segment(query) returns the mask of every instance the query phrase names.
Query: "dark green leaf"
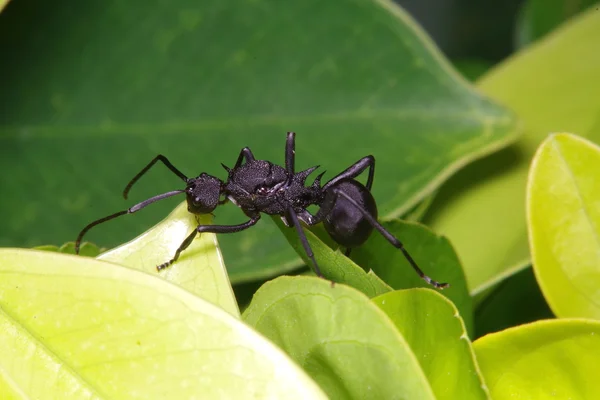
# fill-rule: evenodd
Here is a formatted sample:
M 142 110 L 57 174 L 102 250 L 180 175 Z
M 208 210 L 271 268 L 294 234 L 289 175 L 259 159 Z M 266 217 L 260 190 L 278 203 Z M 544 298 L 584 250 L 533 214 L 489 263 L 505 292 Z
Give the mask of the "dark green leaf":
M 517 47 L 524 47 L 544 36 L 549 33 L 562 23 L 587 8 L 597 3 L 598 0 L 527 0 L 521 9 L 516 26 L 515 39 Z
M 437 281 L 450 283 L 450 287 L 439 292 L 452 300 L 458 309 L 470 333 L 473 331 L 472 300 L 469 294 L 463 270 L 457 256 L 448 240 L 444 237 L 437 235 L 423 225 L 396 220 L 383 223 L 384 227 L 400 240 L 424 273 Z M 351 252 L 351 258 L 359 265 L 367 269 L 372 269 L 374 273 L 394 289 L 402 289 L 418 287 L 432 288 L 417 275 L 404 256 L 401 251 L 392 246 L 388 241 L 375 231 L 365 244 Z
M 549 308 L 539 288 L 531 268 L 526 268 L 504 280 L 488 294 L 476 308 L 474 314 L 475 333 L 477 337 L 519 325 L 543 319 L 553 318 L 553 313 Z
M 372 271 L 367 272 L 347 257 L 339 250 L 334 250 L 326 244 L 318 237 L 309 230 L 304 230 L 306 236 L 313 251 L 321 272 L 325 278 L 329 279 L 335 283 L 344 283 L 360 291 L 369 297 L 373 297 L 392 290 L 392 288 L 384 282 Z M 287 227 L 276 217 L 274 220 L 297 253 L 301 256 L 306 264 L 312 266 L 312 262 L 308 258 L 295 229 Z
M 297 158 L 299 169 L 320 163 L 332 175 L 369 153 L 378 157 L 374 191 L 383 216 L 399 216 L 433 191 L 446 177 L 471 160 L 507 144 L 516 137 L 514 116 L 470 88 L 452 69 L 413 21 L 391 2 L 363 0 L 281 2 L 273 0 L 191 1 L 99 0 L 77 1 L 59 0 L 32 5 L 18 0 L 0 18 L 0 103 L 4 104 L 0 124 L 0 164 L 2 193 L 0 219 L 3 223 L 0 245 L 30 245 L 71 240 L 88 222 L 123 209 L 154 194 L 184 186 L 160 164 L 132 190 L 130 202 L 119 197 L 127 181 L 158 153 L 166 154 L 180 170 L 191 176 L 204 171 L 224 177 L 220 163 L 233 164 L 241 148 L 250 145 L 257 157 L 282 163 L 285 131 L 298 131 Z M 272 225 L 262 223 L 250 232 L 223 236 L 221 245 L 233 281 L 249 280 L 288 271 L 298 265 L 296 256 Z M 177 202 L 173 200 L 95 228 L 89 238 L 102 246 L 113 246 L 135 236 L 164 217 Z M 217 223 L 239 222 L 245 216 L 232 206 L 217 210 Z

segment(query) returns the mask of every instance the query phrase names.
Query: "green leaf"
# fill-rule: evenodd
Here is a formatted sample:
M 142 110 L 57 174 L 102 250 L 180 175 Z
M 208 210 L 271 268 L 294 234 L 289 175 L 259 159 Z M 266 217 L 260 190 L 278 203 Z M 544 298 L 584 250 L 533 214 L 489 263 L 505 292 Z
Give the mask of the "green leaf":
M 430 384 L 437 399 L 487 399 L 489 394 L 480 374 L 463 321 L 453 303 L 431 289 L 408 289 L 384 294 L 373 299 L 374 303 L 388 315 L 407 342 L 418 360 Z
M 0 392 L 2 398 L 58 398 L 62 399 L 105 398 L 241 398 L 325 398 L 317 386 L 283 353 L 246 325 L 228 313 L 176 286 L 145 273 L 88 258 L 49 252 L 13 249 L 2 249 L 0 255 Z
M 455 248 L 462 262 L 472 294 L 480 293 L 493 284 L 530 264 L 525 213 L 525 187 L 530 160 L 539 144 L 551 132 L 558 129 L 572 131 L 595 140 L 600 140 L 598 121 L 600 110 L 600 53 L 597 48 L 600 29 L 598 13 L 593 10 L 569 22 L 551 36 L 529 47 L 496 68 L 478 82 L 479 88 L 515 110 L 524 122 L 525 134 L 516 144 L 492 156 L 474 163 L 453 177 L 440 191 L 425 222 L 437 232 L 447 236 Z
M 49 245 L 37 246 L 33 249 L 39 250 L 52 251 L 67 254 L 75 254 L 75 242 L 68 242 L 59 247 L 54 245 Z M 83 242 L 80 246 L 79 251 L 79 255 L 83 256 L 92 257 L 96 257 L 107 249 L 100 248 L 95 244 L 88 242 Z
M 304 232 L 313 251 L 321 272 L 323 276 L 333 282 L 346 284 L 360 291 L 369 297 L 373 297 L 392 290 L 390 286 L 383 281 L 371 270 L 367 272 L 338 250 L 334 250 L 326 244 L 312 232 L 305 228 Z M 277 224 L 291 245 L 306 264 L 312 267 L 312 261 L 308 258 L 300 240 L 294 228 L 287 227 L 278 218 L 274 218 L 275 223 Z
M 465 58 L 463 59 L 457 59 L 452 61 L 454 66 L 464 77 L 470 81 L 475 81 L 491 69 L 492 65 L 489 61 L 473 58 Z
M 100 260 L 113 262 L 143 271 L 152 274 L 156 274 L 219 306 L 233 315 L 240 316 L 239 311 L 221 254 L 217 243 L 215 234 L 207 233 L 197 236 L 190 246 L 185 250 L 174 264 L 159 273 L 156 267 L 172 258 L 177 249 L 188 235 L 200 224 L 209 224 L 213 219 L 209 216 L 202 216 L 198 219 L 192 214 L 187 211 L 187 205 L 185 201 L 177 207 L 167 218 L 134 240 L 109 251 L 99 256 Z
M 426 275 L 438 281 L 450 283 L 450 287 L 439 292 L 443 295 L 454 302 L 464 320 L 469 332 L 473 333 L 473 317 L 472 302 L 461 265 L 451 245 L 446 238 L 439 236 L 423 225 L 395 220 L 383 223 L 386 229 L 403 242 L 407 250 Z M 394 247 L 376 231 L 371 236 L 365 244 L 351 252 L 351 258 L 359 265 L 366 269 L 370 269 L 385 282 L 394 289 L 404 289 L 418 287 L 432 288 L 420 278 L 410 265 L 400 250 Z
M 0 14 L 0 53 L 6 61 L 0 64 L 0 102 L 4 105 L 0 126 L 0 170 L 12 172 L 2 177 L 2 192 L 11 194 L 0 199 L 1 245 L 32 245 L 70 240 L 86 224 L 155 194 L 184 186 L 160 164 L 134 189 L 132 202 L 123 202 L 119 194 L 128 181 L 159 152 L 190 177 L 203 171 L 225 177 L 220 162 L 232 166 L 243 146 L 250 146 L 258 158 L 283 163 L 285 131 L 298 131 L 297 153 L 298 169 L 321 163 L 330 177 L 368 153 L 378 158 L 374 192 L 383 216 L 398 216 L 429 195 L 442 181 L 466 163 L 507 144 L 516 137 L 514 116 L 472 89 L 449 65 L 422 30 L 390 0 L 360 0 L 283 2 L 271 0 L 205 1 L 200 8 L 196 1 L 97 0 L 79 1 L 56 0 L 31 7 L 27 2 L 14 2 L 9 13 Z M 220 238 L 232 281 L 251 280 L 291 270 L 300 262 L 273 225 L 261 223 L 250 231 Z M 176 204 L 165 199 L 166 204 L 96 229 L 90 239 L 102 246 L 115 246 L 144 231 Z M 219 223 L 238 223 L 244 216 L 232 205 L 217 210 Z M 43 26 L 44 35 L 30 35 L 30 26 Z
M 543 293 L 554 313 L 560 317 L 584 317 L 600 319 L 600 242 L 600 210 L 597 203 L 600 198 L 600 188 L 597 183 L 600 166 L 600 147 L 588 141 L 566 133 L 551 136 L 543 142 L 533 160 L 527 190 L 527 211 L 530 243 L 534 270 Z
M 300 364 L 332 399 L 363 399 L 367 398 L 380 399 L 396 398 L 417 399 L 434 399 L 434 394 L 409 346 L 385 314 L 360 292 L 346 286 L 338 284 L 333 287 L 324 279 L 308 277 L 281 277 L 267 283 L 256 293 L 252 302 L 243 315 L 244 320 L 278 345 Z
M 0 11 L 2 11 L 6 5 L 7 5 L 9 0 L 0 0 Z
M 597 398 L 600 391 L 600 381 L 597 377 L 598 354 L 600 353 L 600 323 L 587 320 L 548 320 L 521 326 L 483 337 L 474 342 L 474 348 L 480 367 L 493 399 L 497 400 L 508 399 L 592 399 Z
M 474 313 L 475 337 L 480 337 L 484 335 L 523 324 L 543 319 L 549 319 L 554 317 L 545 300 L 540 290 L 532 269 L 526 268 L 502 281 L 489 293 L 477 307 Z
M 562 23 L 575 15 L 598 2 L 598 0 L 527 0 L 520 10 L 516 26 L 515 39 L 517 47 L 524 47 L 544 36 L 549 33 Z

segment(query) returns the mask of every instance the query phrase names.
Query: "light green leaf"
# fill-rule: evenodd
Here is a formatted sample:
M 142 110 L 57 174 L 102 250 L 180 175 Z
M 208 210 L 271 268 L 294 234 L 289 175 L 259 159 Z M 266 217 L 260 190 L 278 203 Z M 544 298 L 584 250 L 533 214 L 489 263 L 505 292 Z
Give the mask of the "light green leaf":
M 174 264 L 159 273 L 157 266 L 171 259 L 185 238 L 200 224 L 211 224 L 213 219 L 209 216 L 202 216 L 198 219 L 192 214 L 187 211 L 187 206 L 185 202 L 177 207 L 169 216 L 152 228 L 135 239 L 99 256 L 100 260 L 113 262 L 143 271 L 152 274 L 156 274 L 219 306 L 233 315 L 240 316 L 239 311 L 215 235 L 211 233 L 205 233 L 198 235 L 189 247 L 183 252 Z
M 367 272 L 338 250 L 334 250 L 326 244 L 312 232 L 305 228 L 304 232 L 313 251 L 320 270 L 324 277 L 336 283 L 341 283 L 346 284 L 360 291 L 369 297 L 373 297 L 392 290 L 390 286 L 382 280 L 371 270 Z M 312 261 L 308 258 L 300 240 L 294 228 L 286 227 L 278 218 L 274 218 L 275 223 L 277 224 L 291 245 L 302 258 L 306 264 L 312 267 Z M 327 235 L 321 227 L 317 229 L 322 236 Z
M 6 5 L 7 5 L 9 0 L 0 0 L 0 11 L 2 11 Z
M 472 300 L 468 290 L 464 273 L 456 254 L 447 239 L 436 234 L 426 227 L 417 223 L 410 223 L 394 220 L 382 224 L 387 230 L 403 242 L 406 249 L 425 274 L 438 281 L 450 283 L 450 287 L 439 292 L 455 303 L 471 335 L 473 331 L 473 319 Z M 419 277 L 401 252 L 393 246 L 377 232 L 374 232 L 365 244 L 352 251 L 351 257 L 357 264 L 366 269 L 370 269 L 385 282 L 394 289 L 404 289 L 418 287 L 433 288 Z
M 54 2 L 41 2 L 33 10 L 28 2 L 15 1 L 9 13 L 0 14 L 0 53 L 5 61 L 0 64 L 0 103 L 4 105 L 0 125 L 0 170 L 12 172 L 2 177 L 2 191 L 13 195 L 0 198 L 0 244 L 29 246 L 69 241 L 89 222 L 127 207 L 154 194 L 183 187 L 183 183 L 159 165 L 132 192 L 132 202 L 123 202 L 119 194 L 128 181 L 158 153 L 164 154 L 189 177 L 204 171 L 225 178 L 220 162 L 232 166 L 243 146 L 250 146 L 258 158 L 283 164 L 285 131 L 298 131 L 297 154 L 298 170 L 321 163 L 329 178 L 368 153 L 378 158 L 374 191 L 383 216 L 399 216 L 434 191 L 441 182 L 466 163 L 505 145 L 516 137 L 514 116 L 470 87 L 449 65 L 422 30 L 391 0 L 358 0 L 285 2 L 270 0 L 193 1 L 106 0 L 69 2 L 64 8 Z M 249 231 L 219 238 L 233 282 L 251 280 L 291 270 L 300 262 L 273 225 L 262 222 Z M 104 247 L 130 240 L 165 215 L 175 204 L 166 200 L 149 211 L 111 223 L 93 232 L 89 239 Z M 238 223 L 244 215 L 232 205 L 216 210 L 219 223 Z M 42 26 L 44 35 L 31 35 L 28 28 Z
M 324 279 L 309 277 L 280 277 L 263 285 L 256 293 L 252 302 L 243 315 L 244 320 L 281 347 L 298 362 L 332 399 L 385 399 L 394 398 L 417 399 L 434 399 L 434 394 L 409 346 L 385 314 L 361 293 L 344 285 L 337 284 L 333 286 Z
M 388 315 L 407 342 L 418 360 L 438 400 L 445 399 L 487 399 L 489 394 L 480 374 L 463 321 L 453 303 L 435 291 L 428 289 L 409 289 L 390 292 L 377 297 L 371 300 Z
M 600 391 L 600 381 L 597 377 L 598 354 L 600 354 L 600 323 L 587 320 L 563 320 L 540 321 L 510 329 L 483 337 L 474 342 L 474 348 L 480 367 L 493 399 L 497 400 L 508 399 L 596 399 Z
M 523 47 L 548 34 L 561 24 L 578 13 L 597 3 L 597 0 L 527 0 L 523 5 L 520 11 L 516 25 L 515 40 L 517 47 Z
M 600 235 L 600 189 L 598 171 L 600 171 L 600 149 L 597 145 L 573 135 L 565 134 L 557 134 L 549 137 L 540 147 L 533 160 L 528 184 L 527 201 L 527 211 L 532 259 L 535 273 L 545 298 L 556 315 L 562 317 L 584 317 L 600 319 Z
M 282 352 L 230 314 L 176 286 L 145 273 L 88 258 L 34 250 L 2 249 L 0 253 L 0 389 L 1 398 L 126 399 L 247 398 L 325 398 L 316 385 Z
M 463 264 L 472 294 L 476 294 L 529 264 L 529 254 L 525 213 L 525 194 L 527 174 L 531 158 L 539 144 L 549 133 L 559 129 L 572 131 L 599 141 L 600 89 L 600 25 L 597 11 L 592 10 L 572 20 L 551 35 L 524 50 L 496 68 L 477 83 L 480 89 L 515 110 L 524 122 L 525 134 L 516 144 L 494 155 L 469 166 L 449 180 L 436 199 L 429 215 L 425 220 L 435 231 L 447 236 L 456 249 Z

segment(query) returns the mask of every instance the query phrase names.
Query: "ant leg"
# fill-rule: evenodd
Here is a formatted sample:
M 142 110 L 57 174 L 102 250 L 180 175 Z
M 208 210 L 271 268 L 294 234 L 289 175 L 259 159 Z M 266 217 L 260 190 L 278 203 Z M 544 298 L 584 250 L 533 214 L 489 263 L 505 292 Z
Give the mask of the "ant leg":
M 173 258 L 166 262 L 157 266 L 157 270 L 160 271 L 167 268 L 175 262 L 179 257 L 181 252 L 185 250 L 191 244 L 198 233 L 208 232 L 211 233 L 235 233 L 249 228 L 257 223 L 260 218 L 260 214 L 256 214 L 258 215 L 252 216 L 250 220 L 242 224 L 236 225 L 198 225 L 196 229 L 189 235 L 185 239 L 178 248 Z
M 373 183 L 375 166 L 375 158 L 371 155 L 364 157 L 336 176 L 334 177 L 323 186 L 323 191 L 325 191 L 332 186 L 344 179 L 354 179 L 368 168 L 369 169 L 367 182 L 366 185 L 367 189 L 370 191 Z
M 235 169 L 239 168 L 244 160 L 247 162 L 256 160 L 252 152 L 249 147 L 246 147 L 241 150 L 235 165 L 233 169 Z
M 127 185 L 123 192 L 123 196 L 126 200 L 128 198 L 128 194 L 133 185 L 158 161 L 160 161 L 183 181 L 187 182 L 188 178 L 180 171 L 164 156 L 159 154 L 130 181 Z
M 322 274 L 315 259 L 314 254 L 303 231 L 302 227 L 295 212 L 291 207 L 287 210 L 289 218 L 296 229 L 307 256 L 312 262 L 316 272 L 317 276 L 323 278 Z
M 421 278 L 431 285 L 439 289 L 443 289 L 449 287 L 449 283 L 441 283 L 434 280 L 428 276 L 421 270 L 405 248 L 401 241 L 396 238 L 381 225 L 370 213 L 365 210 L 351 197 L 342 191 L 337 189 L 334 194 L 340 195 L 357 208 L 374 228 L 389 242 L 395 247 L 401 251 L 408 262 Z
M 285 154 L 285 164 L 287 173 L 289 177 L 293 176 L 295 172 L 295 132 L 288 132 L 287 134 Z
M 131 214 L 136 212 L 140 210 L 148 205 L 160 200 L 182 193 L 184 193 L 184 190 L 177 190 L 155 196 L 135 205 L 130 208 L 126 210 L 115 213 L 103 218 L 97 220 L 85 226 L 78 236 L 75 243 L 75 251 L 78 255 L 81 241 L 86 233 L 93 227 L 99 224 L 113 219 L 126 214 Z

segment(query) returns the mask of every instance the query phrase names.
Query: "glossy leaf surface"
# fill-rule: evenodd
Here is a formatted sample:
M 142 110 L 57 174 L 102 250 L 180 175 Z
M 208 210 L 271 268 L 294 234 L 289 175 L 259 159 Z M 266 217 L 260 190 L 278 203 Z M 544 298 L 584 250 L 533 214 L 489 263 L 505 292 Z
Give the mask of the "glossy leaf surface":
M 250 146 L 257 157 L 282 164 L 286 131 L 298 131 L 297 160 L 300 169 L 320 163 L 331 176 L 369 153 L 377 157 L 377 174 L 374 190 L 383 216 L 399 216 L 433 191 L 445 178 L 472 159 L 504 146 L 516 136 L 513 116 L 472 89 L 449 66 L 422 31 L 402 10 L 387 0 L 302 1 L 290 3 L 272 0 L 244 1 L 174 1 L 58 0 L 33 6 L 16 0 L 0 17 L 0 52 L 6 61 L 0 64 L 0 102 L 5 105 L 0 121 L 0 169 L 12 172 L 0 177 L 1 191 L 13 194 L 0 200 L 0 217 L 6 229 L 0 232 L 0 245 L 32 245 L 70 241 L 89 222 L 161 192 L 183 187 L 183 183 L 158 164 L 131 194 L 131 202 L 124 202 L 119 195 L 130 178 L 159 153 L 166 155 L 182 172 L 191 177 L 203 171 L 225 178 L 220 162 L 232 166 L 243 146 Z M 250 231 L 220 238 L 232 281 L 252 280 L 290 270 L 300 262 L 271 224 L 261 223 Z M 131 218 L 109 224 L 89 238 L 103 248 L 130 240 L 167 214 L 176 203 L 167 200 Z M 239 223 L 245 216 L 230 205 L 217 210 L 218 223 Z
M 528 183 L 527 202 L 527 211 L 533 267 L 544 296 L 556 315 L 562 317 L 583 317 L 600 319 L 600 243 L 598 239 L 600 235 L 600 181 L 597 173 L 600 169 L 600 149 L 597 145 L 576 136 L 567 134 L 558 134 L 550 137 L 542 143 L 533 161 Z
M 280 277 L 263 285 L 256 293 L 251 304 L 243 315 L 244 320 L 287 352 L 317 382 L 330 398 L 362 399 L 367 398 L 385 399 L 389 398 L 434 399 L 434 394 L 415 356 L 404 339 L 385 314 L 365 296 L 356 290 L 341 284 L 333 286 L 324 279 L 309 277 Z
M 430 289 L 410 289 L 391 292 L 374 298 L 373 302 L 388 315 L 407 342 L 418 360 L 438 400 L 445 399 L 489 399 L 489 394 L 480 374 L 467 333 L 465 325 L 452 302 Z
M 1 249 L 0 257 L 0 398 L 118 399 L 211 398 L 274 398 L 321 399 L 325 398 L 315 383 L 280 350 L 230 314 L 176 286 L 145 273 L 88 258 L 41 251 L 13 249 Z
M 600 382 L 597 378 L 597 366 L 600 349 L 600 323 L 592 321 L 563 319 L 542 321 L 510 329 L 483 337 L 474 342 L 474 348 L 480 367 L 493 399 L 497 400 L 510 399 L 590 399 L 597 398 L 600 391 Z
M 212 218 L 205 216 L 197 218 L 187 211 L 187 205 L 184 201 L 169 216 L 152 228 L 135 239 L 99 256 L 98 259 L 113 262 L 143 271 L 152 274 L 158 274 L 168 281 L 177 284 L 200 297 L 217 305 L 235 316 L 239 316 L 239 311 L 215 235 L 210 233 L 205 233 L 198 235 L 187 249 L 182 252 L 178 260 L 168 268 L 159 273 L 156 267 L 172 258 L 177 249 L 188 235 L 196 228 L 199 223 L 206 224 L 212 223 Z

